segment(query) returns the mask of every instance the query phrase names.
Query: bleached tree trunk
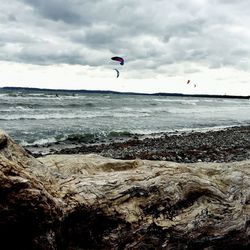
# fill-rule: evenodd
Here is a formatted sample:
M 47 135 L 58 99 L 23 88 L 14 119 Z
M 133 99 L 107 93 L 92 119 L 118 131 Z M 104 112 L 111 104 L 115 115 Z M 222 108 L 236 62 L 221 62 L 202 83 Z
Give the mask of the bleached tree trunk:
M 250 161 L 246 161 L 230 163 L 213 163 L 179 164 L 171 162 L 134 160 L 127 161 L 110 159 L 94 155 L 53 155 L 35 159 L 28 154 L 4 134 L 0 132 L 0 190 L 1 198 L 0 227 L 3 240 L 9 242 L 10 246 L 32 247 L 36 249 L 203 249 L 223 249 L 248 248 L 250 243 L 250 227 L 249 223 L 250 213 Z M 28 231 L 23 229 L 28 225 Z

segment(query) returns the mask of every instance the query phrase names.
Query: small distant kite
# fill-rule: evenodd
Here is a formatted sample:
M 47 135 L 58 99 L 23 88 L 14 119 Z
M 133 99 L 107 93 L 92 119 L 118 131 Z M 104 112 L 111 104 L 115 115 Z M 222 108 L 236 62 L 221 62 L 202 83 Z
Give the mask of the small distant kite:
M 188 85 L 190 82 L 190 80 L 188 80 L 187 83 Z
M 124 59 L 121 57 L 116 56 L 111 58 L 112 60 L 120 62 L 120 65 L 124 65 Z
M 113 69 L 117 72 L 117 78 L 118 78 L 120 74 L 118 70 L 117 69 Z

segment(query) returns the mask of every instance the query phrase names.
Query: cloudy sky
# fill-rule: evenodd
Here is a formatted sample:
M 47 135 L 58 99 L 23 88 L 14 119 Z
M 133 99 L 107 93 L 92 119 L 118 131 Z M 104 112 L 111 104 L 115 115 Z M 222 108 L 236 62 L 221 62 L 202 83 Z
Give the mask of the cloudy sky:
M 12 0 L 0 2 L 0 87 L 7 86 L 21 86 L 51 88 L 78 89 L 95 89 L 142 92 L 152 93 L 157 92 L 171 92 L 221 94 L 250 95 L 250 0 L 112 0 Z M 125 57 L 125 66 L 120 65 L 109 59 L 116 55 Z M 119 69 L 121 73 L 117 80 L 114 68 Z M 185 83 L 190 79 L 190 84 Z

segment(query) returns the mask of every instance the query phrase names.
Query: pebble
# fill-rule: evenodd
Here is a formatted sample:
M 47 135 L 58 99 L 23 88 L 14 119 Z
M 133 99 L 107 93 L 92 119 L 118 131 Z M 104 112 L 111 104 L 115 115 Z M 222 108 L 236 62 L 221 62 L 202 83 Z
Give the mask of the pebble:
M 95 153 L 107 157 L 119 159 L 135 159 L 137 158 L 151 160 L 157 160 L 192 163 L 193 162 L 226 162 L 250 159 L 250 124 L 249 126 L 235 127 L 224 129 L 218 131 L 196 132 L 183 132 L 175 134 L 167 133 L 157 137 L 149 136 L 149 137 L 133 135 L 127 140 L 106 142 L 102 141 L 94 145 L 89 143 L 79 144 L 74 148 L 60 148 L 60 145 L 50 145 L 50 148 L 54 148 L 50 154 L 54 153 L 65 154 L 84 154 Z M 29 151 L 33 151 L 29 147 Z M 39 151 L 36 147 L 36 152 Z

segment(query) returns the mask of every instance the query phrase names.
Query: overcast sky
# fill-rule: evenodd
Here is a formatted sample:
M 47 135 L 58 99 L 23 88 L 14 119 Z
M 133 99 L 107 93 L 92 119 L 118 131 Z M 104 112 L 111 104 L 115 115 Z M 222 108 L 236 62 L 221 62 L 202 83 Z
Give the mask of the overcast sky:
M 122 91 L 149 92 L 171 92 L 221 94 L 250 95 L 250 0 L 112 0 L 16 0 L 6 1 L 0 0 L 0 86 L 23 86 L 49 88 L 88 89 L 108 89 Z M 124 57 L 125 61 L 124 67 L 109 59 L 115 55 Z M 120 76 L 117 80 L 114 68 L 120 69 Z M 186 84 L 189 78 L 191 84 Z

